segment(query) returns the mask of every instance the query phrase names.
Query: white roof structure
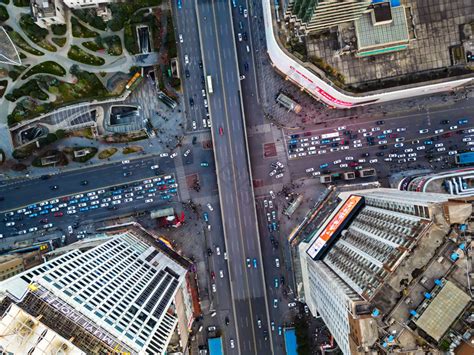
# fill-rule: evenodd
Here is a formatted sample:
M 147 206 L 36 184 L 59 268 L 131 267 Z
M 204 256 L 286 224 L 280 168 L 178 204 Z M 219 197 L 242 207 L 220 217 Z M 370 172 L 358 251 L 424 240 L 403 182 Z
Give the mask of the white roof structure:
M 21 65 L 22 63 L 18 52 L 14 44 L 9 36 L 5 30 L 3 26 L 0 26 L 0 63 L 4 64 L 15 65 Z

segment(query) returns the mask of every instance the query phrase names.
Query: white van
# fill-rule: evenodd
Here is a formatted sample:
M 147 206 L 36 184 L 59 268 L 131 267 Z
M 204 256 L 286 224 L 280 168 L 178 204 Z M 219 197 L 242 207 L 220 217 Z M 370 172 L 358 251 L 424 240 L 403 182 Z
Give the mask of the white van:
M 246 45 L 246 49 L 249 54 L 250 50 L 249 45 Z

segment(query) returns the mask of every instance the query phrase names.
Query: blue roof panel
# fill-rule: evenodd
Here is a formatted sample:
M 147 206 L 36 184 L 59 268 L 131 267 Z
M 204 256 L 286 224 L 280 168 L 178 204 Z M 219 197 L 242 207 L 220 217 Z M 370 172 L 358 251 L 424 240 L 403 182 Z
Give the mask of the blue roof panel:
M 294 328 L 289 328 L 284 330 L 284 334 L 285 344 L 286 355 L 298 355 L 297 348 L 297 344 L 295 330 Z

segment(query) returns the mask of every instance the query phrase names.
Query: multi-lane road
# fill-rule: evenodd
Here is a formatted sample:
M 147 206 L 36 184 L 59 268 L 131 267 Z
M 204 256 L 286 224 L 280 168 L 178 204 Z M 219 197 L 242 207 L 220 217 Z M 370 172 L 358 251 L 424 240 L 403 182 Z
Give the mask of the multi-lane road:
M 209 95 L 209 103 L 212 122 L 212 132 L 220 199 L 229 264 L 233 309 L 233 321 L 236 326 L 236 334 L 227 332 L 225 338 L 227 345 L 232 338 L 237 339 L 235 348 L 231 349 L 226 345 L 230 352 L 250 354 L 271 353 L 273 345 L 270 339 L 268 313 L 261 254 L 258 236 L 257 222 L 247 150 L 244 115 L 242 109 L 240 89 L 240 74 L 238 66 L 234 39 L 236 35 L 232 27 L 233 20 L 230 1 L 200 1 L 197 6 L 197 11 L 201 48 L 206 48 L 203 52 L 204 73 L 212 77 L 213 85 L 213 93 Z

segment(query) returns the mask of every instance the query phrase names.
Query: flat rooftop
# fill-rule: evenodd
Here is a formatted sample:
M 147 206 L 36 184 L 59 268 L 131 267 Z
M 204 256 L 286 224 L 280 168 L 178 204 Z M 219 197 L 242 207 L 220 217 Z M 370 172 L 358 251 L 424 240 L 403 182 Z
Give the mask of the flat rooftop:
M 438 342 L 469 303 L 471 299 L 467 294 L 450 281 L 446 281 L 444 286 L 429 304 L 423 314 L 413 322 L 430 336 Z
M 409 35 L 405 10 L 406 9 L 402 6 L 391 8 L 392 22 L 384 24 L 376 25 L 373 24 L 371 13 L 364 13 L 359 19 L 355 21 L 355 27 L 359 50 L 406 42 L 409 40 Z

